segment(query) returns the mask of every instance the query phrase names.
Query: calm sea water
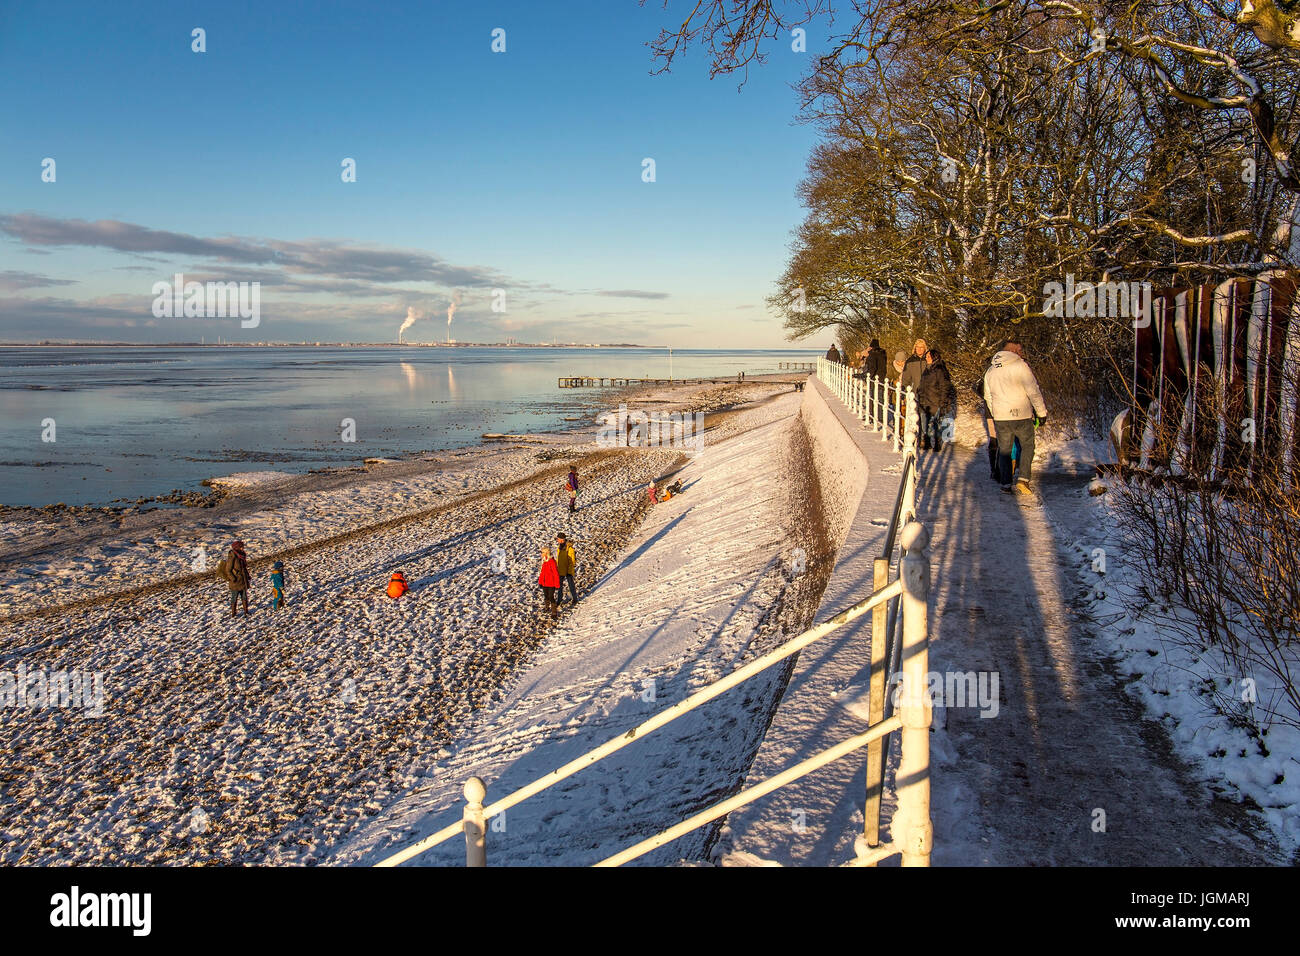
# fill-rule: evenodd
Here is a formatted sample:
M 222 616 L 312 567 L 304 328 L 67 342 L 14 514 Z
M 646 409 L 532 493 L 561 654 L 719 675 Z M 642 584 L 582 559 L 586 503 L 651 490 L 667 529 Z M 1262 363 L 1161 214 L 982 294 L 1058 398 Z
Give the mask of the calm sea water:
M 0 348 L 0 503 L 11 505 L 97 504 L 198 488 L 202 478 L 263 469 L 298 471 L 475 444 L 485 432 L 517 433 L 593 427 L 592 412 L 605 404 L 595 390 L 559 390 L 556 379 L 570 375 L 668 377 L 669 357 L 663 349 L 204 348 Z M 780 361 L 812 361 L 814 351 L 673 351 L 672 374 L 675 378 L 773 371 Z M 344 418 L 355 420 L 355 443 L 341 441 Z

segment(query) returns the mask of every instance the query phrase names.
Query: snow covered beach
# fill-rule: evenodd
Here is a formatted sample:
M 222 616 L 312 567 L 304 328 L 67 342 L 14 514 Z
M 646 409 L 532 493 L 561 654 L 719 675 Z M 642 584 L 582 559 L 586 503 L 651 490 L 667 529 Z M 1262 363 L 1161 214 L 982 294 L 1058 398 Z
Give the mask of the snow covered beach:
M 7 529 L 0 648 L 5 668 L 101 673 L 107 700 L 100 718 L 64 709 L 2 708 L 4 862 L 318 862 L 344 837 L 437 771 L 467 721 L 500 697 L 546 639 L 549 629 L 536 610 L 537 549 L 563 530 L 577 542 L 583 596 L 616 566 L 646 567 L 624 551 L 644 512 L 645 485 L 685 463 L 675 450 L 610 450 L 553 443 L 546 447 L 504 448 L 377 467 L 363 476 L 259 477 L 217 508 L 124 516 L 85 533 L 53 520 Z M 724 439 L 759 427 L 752 416 L 771 416 L 790 386 L 755 383 L 641 398 L 718 409 L 741 402 L 742 410 L 711 416 L 706 459 Z M 224 585 L 194 560 L 214 561 L 233 536 L 247 541 L 253 562 L 255 615 L 229 620 Z M 763 497 L 735 480 L 757 468 L 753 444 L 729 469 L 739 514 L 761 515 Z M 289 565 L 288 607 L 273 614 L 267 607 L 266 566 L 274 555 Z M 560 483 L 570 461 L 577 461 L 583 482 L 579 511 L 570 517 Z M 389 571 L 401 568 L 414 585 L 409 599 L 394 603 L 381 592 Z M 753 612 L 759 620 L 785 589 L 768 583 Z M 767 538 L 760 570 L 768 578 L 784 577 Z M 719 596 L 687 576 L 674 585 L 707 601 Z M 653 580 L 642 590 L 647 609 L 663 603 Z M 772 473 L 783 474 L 782 450 L 769 442 Z M 687 508 L 706 497 L 693 488 L 679 500 Z M 725 653 L 736 654 L 753 635 L 746 631 Z M 600 605 L 600 588 L 578 614 Z M 706 563 L 726 554 L 709 544 Z

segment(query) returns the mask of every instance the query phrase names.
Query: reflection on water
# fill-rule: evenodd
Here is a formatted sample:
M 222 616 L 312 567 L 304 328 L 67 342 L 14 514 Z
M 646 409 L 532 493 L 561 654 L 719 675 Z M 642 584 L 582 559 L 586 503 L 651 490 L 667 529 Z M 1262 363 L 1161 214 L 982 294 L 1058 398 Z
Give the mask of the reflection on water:
M 406 378 L 409 393 L 414 395 L 417 389 L 419 374 L 413 365 L 404 361 L 399 364 Z
M 0 504 L 97 503 L 197 488 L 202 478 L 266 468 L 295 471 L 477 443 L 484 432 L 517 433 L 565 428 L 565 418 L 579 418 L 583 428 L 603 406 L 599 391 L 557 389 L 560 376 L 659 376 L 659 352 L 633 349 L 319 348 L 0 348 Z M 811 361 L 810 352 L 674 351 L 674 373 L 678 378 L 774 370 L 778 361 Z M 342 442 L 340 423 L 345 417 L 356 420 L 356 442 Z M 54 441 L 42 441 L 43 421 L 55 420 Z

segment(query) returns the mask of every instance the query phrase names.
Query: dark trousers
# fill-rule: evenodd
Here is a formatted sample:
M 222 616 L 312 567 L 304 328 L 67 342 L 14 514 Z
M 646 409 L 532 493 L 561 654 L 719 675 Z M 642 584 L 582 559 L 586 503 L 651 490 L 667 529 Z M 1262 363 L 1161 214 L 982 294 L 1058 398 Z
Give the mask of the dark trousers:
M 577 603 L 576 588 L 574 575 L 570 574 L 561 576 L 561 583 L 558 589 L 559 603 L 563 603 L 564 584 L 567 582 L 572 598 L 572 603 Z
M 931 412 L 921 408 L 919 412 L 922 440 L 929 443 L 931 448 L 936 451 L 940 450 L 942 443 L 942 431 L 941 418 L 939 412 Z
M 994 421 L 998 446 L 1001 477 L 1002 485 L 1009 485 L 1012 480 L 1012 450 L 1014 441 L 1019 440 L 1020 449 L 1015 477 L 1026 482 L 1031 481 L 1034 452 L 1034 429 L 1032 418 L 1010 421 Z
M 231 614 L 236 615 L 237 605 L 241 598 L 245 614 L 248 615 L 248 600 L 247 589 L 242 590 L 233 590 L 230 592 L 231 604 Z
M 560 589 L 555 587 L 542 586 L 544 597 L 544 609 L 549 610 L 553 617 L 557 612 L 558 605 L 557 598 L 557 594 Z

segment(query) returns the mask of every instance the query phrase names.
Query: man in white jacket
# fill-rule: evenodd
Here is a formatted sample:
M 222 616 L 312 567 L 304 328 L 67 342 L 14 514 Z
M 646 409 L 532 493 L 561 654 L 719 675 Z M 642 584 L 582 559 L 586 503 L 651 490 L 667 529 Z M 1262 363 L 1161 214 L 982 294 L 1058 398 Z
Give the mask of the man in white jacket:
M 984 379 L 984 398 L 994 422 L 999 451 L 1002 491 L 1009 494 L 1014 491 L 1029 495 L 1034 453 L 1034 429 L 1046 421 L 1047 410 L 1035 376 L 1023 358 L 1023 346 L 1011 339 L 994 357 Z M 1015 488 L 1012 487 L 1012 442 L 1018 439 L 1020 446 Z

